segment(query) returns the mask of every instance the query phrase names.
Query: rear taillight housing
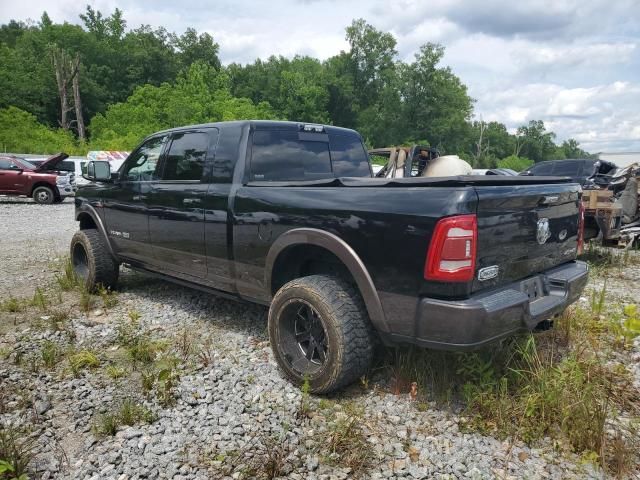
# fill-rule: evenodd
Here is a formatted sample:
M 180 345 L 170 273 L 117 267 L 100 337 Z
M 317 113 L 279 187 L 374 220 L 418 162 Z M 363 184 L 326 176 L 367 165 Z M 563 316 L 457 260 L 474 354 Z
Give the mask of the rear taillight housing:
M 584 233 L 585 213 L 585 209 L 584 204 L 580 198 L 579 209 L 578 225 L 577 242 L 577 254 L 579 255 L 583 253 L 584 243 Z
M 424 270 L 424 278 L 431 281 L 452 282 L 469 282 L 474 278 L 477 243 L 477 219 L 475 214 L 447 217 L 439 220 L 435 227 L 428 250 Z

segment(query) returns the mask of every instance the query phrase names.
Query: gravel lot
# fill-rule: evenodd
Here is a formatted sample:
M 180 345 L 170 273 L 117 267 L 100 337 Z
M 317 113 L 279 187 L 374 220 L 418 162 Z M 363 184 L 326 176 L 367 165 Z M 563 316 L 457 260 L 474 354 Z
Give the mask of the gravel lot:
M 3 314 L 0 348 L 20 353 L 25 359 L 35 355 L 46 341 L 59 347 L 95 351 L 101 366 L 71 376 L 65 367 L 18 369 L 12 361 L 0 354 L 0 388 L 6 405 L 0 416 L 2 424 L 36 424 L 36 456 L 32 464 L 40 478 L 87 479 L 170 478 L 179 479 L 242 478 L 275 463 L 281 476 L 294 479 L 393 478 L 601 478 L 603 474 L 570 453 L 557 453 L 549 439 L 535 448 L 460 430 L 457 409 L 436 406 L 435 402 L 417 405 L 408 394 L 390 394 L 388 372 L 381 368 L 366 386 L 356 385 L 336 396 L 325 399 L 310 397 L 281 378 L 271 354 L 266 331 L 265 308 L 224 300 L 124 271 L 116 304 L 106 308 L 98 298 L 85 314 L 80 312 L 76 293 L 65 292 L 59 307 L 70 315 L 62 328 L 41 328 L 15 313 L 15 327 L 11 325 L 12 314 Z M 72 202 L 49 206 L 0 198 L 2 296 L 32 297 L 35 286 L 54 281 L 52 266 L 64 256 L 75 228 Z M 118 375 L 105 375 L 103 366 L 115 365 L 123 355 L 123 341 L 133 338 L 151 338 L 159 351 L 170 349 L 181 359 L 181 367 L 171 370 L 169 379 L 158 376 L 146 396 L 140 386 L 149 371 L 141 364 Z M 99 435 L 105 416 L 126 399 L 153 413 L 155 422 L 118 426 L 116 435 Z M 329 443 L 338 452 L 335 433 L 339 431 L 365 443 L 353 451 L 368 463 L 367 470 L 359 470 L 358 457 L 346 465 L 338 454 L 327 450 Z M 162 402 L 162 387 L 171 391 L 171 402 Z M 55 323 L 50 314 L 41 314 L 41 323 Z M 626 288 L 624 294 L 639 295 L 638 287 Z M 622 290 L 629 279 L 616 279 Z

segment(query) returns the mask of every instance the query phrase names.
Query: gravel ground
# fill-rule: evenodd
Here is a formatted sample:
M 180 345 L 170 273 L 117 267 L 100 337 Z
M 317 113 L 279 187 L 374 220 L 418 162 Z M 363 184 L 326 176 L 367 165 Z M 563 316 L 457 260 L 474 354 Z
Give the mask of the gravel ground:
M 251 472 L 267 472 L 272 465 L 281 477 L 298 479 L 391 478 L 602 478 L 603 474 L 572 454 L 555 451 L 549 438 L 537 448 L 459 430 L 456 409 L 440 408 L 431 402 L 417 407 L 408 394 L 391 395 L 384 372 L 377 373 L 366 388 L 358 384 L 331 398 L 311 398 L 281 378 L 271 354 L 266 331 L 266 310 L 260 306 L 224 300 L 124 271 L 116 304 L 105 309 L 99 301 L 85 314 L 78 313 L 77 299 L 69 292 L 59 299 L 71 316 L 60 329 L 37 328 L 37 323 L 1 329 L 0 348 L 11 348 L 25 358 L 35 358 L 46 340 L 64 349 L 96 351 L 101 366 L 71 376 L 66 367 L 19 369 L 0 355 L 0 387 L 6 410 L 0 412 L 1 424 L 33 422 L 37 430 L 35 469 L 39 478 L 85 479 L 173 478 L 178 479 L 243 478 Z M 75 227 L 72 202 L 54 206 L 41 206 L 28 202 L 0 200 L 2 235 L 0 292 L 28 298 L 38 283 L 52 280 L 49 264 L 64 255 Z M 122 347 L 124 338 L 153 338 L 159 351 L 173 351 L 181 360 L 181 367 L 167 367 L 168 377 L 156 377 L 149 393 L 144 395 L 140 383 L 150 371 L 141 364 L 114 380 L 105 374 L 103 366 L 114 365 L 125 355 Z M 126 399 L 154 414 L 156 421 L 119 427 L 115 436 L 98 434 L 105 415 Z M 340 436 L 354 443 L 341 448 Z M 350 463 L 343 462 L 350 450 L 355 454 Z M 162 391 L 170 391 L 169 402 L 163 402 Z M 42 314 L 40 322 L 52 322 L 51 316 Z M 368 470 L 359 470 L 360 461 L 367 461 Z M 630 279 L 618 279 L 621 290 Z M 627 287 L 624 294 L 639 295 Z
M 0 295 L 4 296 L 10 293 L 16 296 L 24 296 L 32 293 L 34 286 L 50 278 L 49 264 L 62 254 L 66 254 L 70 240 L 78 226 L 73 217 L 73 199 L 66 199 L 62 204 L 48 205 L 40 205 L 29 199 L 0 196 L 0 263 L 3 273 L 0 277 Z

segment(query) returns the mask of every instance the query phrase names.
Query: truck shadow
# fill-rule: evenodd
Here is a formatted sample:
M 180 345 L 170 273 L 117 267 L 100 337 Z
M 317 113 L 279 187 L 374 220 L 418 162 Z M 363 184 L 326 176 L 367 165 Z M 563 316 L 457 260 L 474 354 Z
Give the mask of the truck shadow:
M 149 276 L 129 270 L 121 271 L 118 289 L 123 292 L 132 293 L 144 300 L 172 306 L 171 308 L 187 313 L 208 323 L 238 333 L 255 337 L 262 341 L 268 340 L 267 327 L 267 318 L 268 308 L 263 306 L 240 300 L 236 301 L 175 284 L 171 282 Z

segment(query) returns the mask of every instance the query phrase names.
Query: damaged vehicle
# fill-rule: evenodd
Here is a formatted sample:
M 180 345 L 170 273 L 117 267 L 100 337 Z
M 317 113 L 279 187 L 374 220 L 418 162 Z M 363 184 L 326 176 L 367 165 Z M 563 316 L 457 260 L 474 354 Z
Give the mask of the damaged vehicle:
M 78 189 L 75 201 L 79 229 L 71 240 L 70 253 L 74 270 L 88 289 L 116 287 L 121 263 L 153 276 L 229 298 L 245 300 L 268 306 L 268 330 L 274 357 L 285 377 L 297 385 L 307 382 L 312 393 L 327 393 L 354 382 L 368 371 L 378 340 L 387 344 L 409 343 L 429 348 L 453 350 L 475 349 L 521 332 L 550 327 L 550 321 L 578 299 L 587 282 L 588 265 L 575 259 L 582 245 L 581 186 L 565 178 L 504 176 L 433 175 L 448 168 L 445 158 L 419 146 L 389 152 L 394 162 L 376 179 L 361 136 L 356 131 L 334 126 L 274 121 L 234 121 L 174 128 L 150 135 L 129 156 L 117 173 L 112 174 L 108 162 L 89 161 L 86 177 L 94 182 Z M 464 171 L 468 169 L 453 157 L 449 171 Z
M 38 165 L 33 164 L 23 158 L 14 156 L 0 156 L 0 194 L 10 196 L 28 196 L 38 203 L 43 204 L 60 203 L 68 196 L 73 196 L 76 190 L 75 177 L 73 173 L 60 168 L 60 164 L 69 156 L 65 153 L 57 153 Z

